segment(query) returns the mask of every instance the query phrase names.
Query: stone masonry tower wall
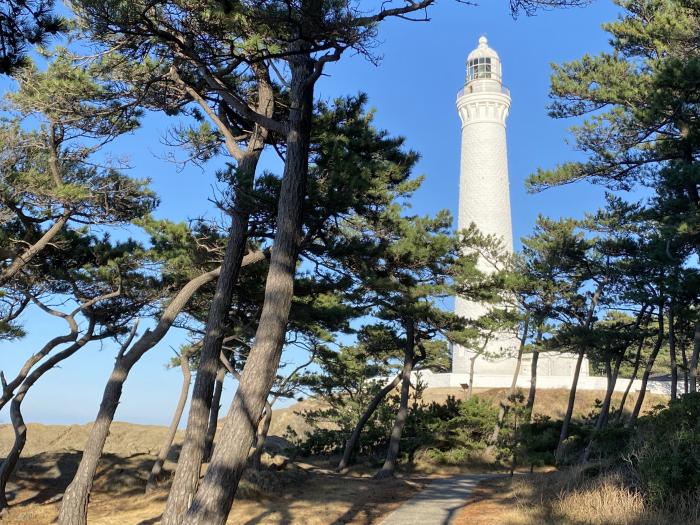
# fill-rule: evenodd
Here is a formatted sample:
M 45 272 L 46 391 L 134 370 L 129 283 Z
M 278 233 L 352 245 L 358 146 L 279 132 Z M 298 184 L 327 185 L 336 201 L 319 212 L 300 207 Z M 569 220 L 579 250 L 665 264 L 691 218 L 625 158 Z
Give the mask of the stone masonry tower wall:
M 497 53 L 489 47 L 485 37 L 481 37 L 477 48 L 469 54 L 467 62 L 467 76 L 464 88 L 457 94 L 457 108 L 461 122 L 461 154 L 458 227 L 465 230 L 473 222 L 482 233 L 497 235 L 510 252 L 513 248 L 506 139 L 506 123 L 511 101 L 509 92 L 502 84 L 502 67 Z M 455 313 L 467 318 L 477 318 L 486 310 L 484 305 L 464 300 L 458 297 L 455 302 Z M 511 359 L 504 355 L 501 359 L 489 360 L 479 359 L 478 371 L 507 373 Z M 471 350 L 456 346 L 453 353 L 453 372 L 467 372 L 470 367 Z M 487 348 L 487 352 L 506 354 L 513 346 L 513 337 L 505 335 L 501 338 L 495 338 Z M 482 259 L 479 263 L 483 270 L 489 271 L 489 264 Z

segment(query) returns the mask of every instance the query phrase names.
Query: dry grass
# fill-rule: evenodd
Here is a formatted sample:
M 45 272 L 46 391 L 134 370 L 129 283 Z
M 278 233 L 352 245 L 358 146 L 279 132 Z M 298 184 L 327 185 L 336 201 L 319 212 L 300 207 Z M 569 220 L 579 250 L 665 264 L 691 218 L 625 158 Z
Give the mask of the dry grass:
M 645 502 L 641 494 L 627 486 L 620 473 L 610 473 L 594 477 L 587 477 L 583 468 L 573 468 L 565 471 L 525 475 L 495 480 L 479 488 L 473 501 L 462 509 L 455 525 L 665 525 L 700 525 L 700 500 L 696 498 L 676 498 L 660 506 L 651 506 Z

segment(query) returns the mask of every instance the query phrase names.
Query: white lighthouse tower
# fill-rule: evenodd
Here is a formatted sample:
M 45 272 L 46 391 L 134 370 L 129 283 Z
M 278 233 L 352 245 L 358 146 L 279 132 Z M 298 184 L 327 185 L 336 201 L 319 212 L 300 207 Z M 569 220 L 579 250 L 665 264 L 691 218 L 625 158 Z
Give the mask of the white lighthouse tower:
M 482 36 L 479 40 L 478 47 L 469 54 L 467 61 L 467 74 L 464 88 L 458 93 L 456 102 L 461 124 L 461 153 L 458 228 L 466 230 L 473 222 L 482 233 L 499 237 L 507 250 L 512 252 L 513 247 L 506 138 L 506 122 L 511 102 L 509 91 L 502 85 L 502 66 L 498 54 L 489 46 L 486 38 Z M 486 347 L 486 353 L 492 355 L 491 359 L 479 357 L 477 368 L 480 372 L 493 373 L 507 373 L 515 367 L 510 354 L 515 342 L 513 336 L 503 334 L 492 339 Z M 483 304 L 467 301 L 458 297 L 455 301 L 455 312 L 468 319 L 479 318 L 487 309 Z M 474 354 L 471 350 L 455 346 L 453 353 L 453 372 L 467 372 L 471 367 Z M 493 270 L 487 261 L 480 260 L 479 265 L 483 271 Z
M 478 47 L 468 55 L 466 81 L 463 89 L 459 91 L 456 102 L 461 124 L 461 152 L 458 229 L 467 229 L 473 222 L 482 233 L 498 236 L 507 250 L 512 252 L 513 246 L 506 139 L 506 124 L 511 102 L 509 91 L 502 85 L 502 66 L 498 54 L 490 48 L 485 37 L 480 37 Z M 474 388 L 502 388 L 510 386 L 516 369 L 518 342 L 514 334 L 503 333 L 491 338 L 484 349 L 475 350 L 453 345 L 452 373 L 433 374 L 428 370 L 414 373 L 429 387 Z M 537 370 L 537 387 L 548 389 L 570 388 L 578 356 L 572 353 L 539 351 Z M 480 317 L 487 309 L 486 305 L 457 298 L 455 300 L 455 312 L 464 318 L 473 319 Z M 577 388 L 587 390 L 606 390 L 606 378 L 589 376 L 589 363 L 585 359 Z M 529 388 L 533 353 L 525 353 L 517 380 L 517 387 Z M 668 387 L 657 381 L 653 388 L 659 392 L 668 392 Z M 493 270 L 485 259 L 478 262 L 483 272 Z M 625 383 L 615 385 L 616 390 L 625 389 Z

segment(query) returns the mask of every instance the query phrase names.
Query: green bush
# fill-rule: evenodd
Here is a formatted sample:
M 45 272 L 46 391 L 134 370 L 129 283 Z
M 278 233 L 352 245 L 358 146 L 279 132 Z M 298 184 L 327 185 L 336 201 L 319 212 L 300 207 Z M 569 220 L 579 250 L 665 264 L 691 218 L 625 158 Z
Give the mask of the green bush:
M 458 401 L 450 395 L 444 403 L 431 403 L 427 405 L 413 405 L 402 440 L 401 449 L 410 459 L 418 449 L 427 449 L 426 457 L 437 463 L 454 465 L 466 463 L 474 452 L 485 449 L 488 438 L 496 422 L 497 411 L 491 403 L 475 396 L 465 401 Z
M 427 457 L 439 463 L 452 464 L 464 463 L 472 453 L 485 448 L 487 439 L 494 427 L 498 411 L 491 403 L 475 396 L 465 401 L 457 401 L 452 395 L 443 403 L 420 404 L 420 390 L 414 397 L 402 436 L 400 447 L 401 453 L 411 459 L 418 450 L 428 450 Z M 309 411 L 304 414 L 305 420 L 316 428 L 304 437 L 287 435 L 298 447 L 300 453 L 308 455 L 340 453 L 359 415 L 359 410 L 340 410 L 336 407 L 332 409 Z M 363 430 L 357 452 L 357 456 L 374 457 L 383 455 L 388 444 L 389 436 L 398 406 L 398 396 L 390 396 L 376 411 Z
M 471 447 L 467 448 L 463 447 L 458 447 L 456 448 L 452 448 L 444 451 L 433 448 L 427 450 L 427 457 L 434 463 L 445 465 L 461 465 L 466 463 L 474 456 L 474 449 Z
M 663 501 L 670 495 L 690 494 L 700 490 L 700 393 L 685 394 L 680 399 L 670 402 L 667 407 L 657 409 L 650 414 L 640 419 L 637 438 L 633 453 L 629 457 L 631 463 L 647 496 L 652 502 L 659 503 Z

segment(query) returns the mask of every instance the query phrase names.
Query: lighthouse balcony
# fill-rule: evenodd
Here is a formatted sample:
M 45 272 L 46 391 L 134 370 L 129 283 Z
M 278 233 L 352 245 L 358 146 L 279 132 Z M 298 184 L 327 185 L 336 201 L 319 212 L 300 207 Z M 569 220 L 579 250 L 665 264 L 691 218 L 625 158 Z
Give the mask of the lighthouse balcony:
M 458 99 L 464 95 L 483 92 L 500 93 L 510 96 L 510 91 L 509 89 L 495 83 L 470 83 L 458 92 L 457 97 Z

